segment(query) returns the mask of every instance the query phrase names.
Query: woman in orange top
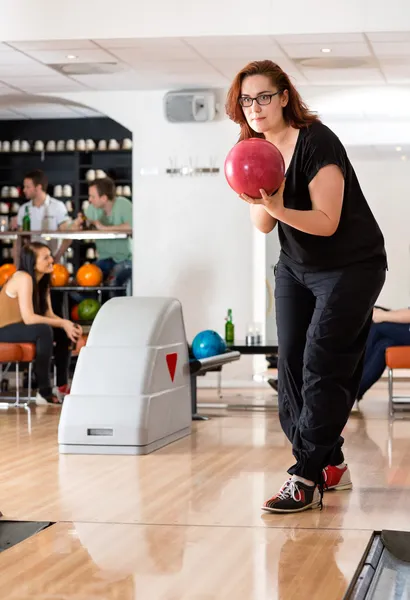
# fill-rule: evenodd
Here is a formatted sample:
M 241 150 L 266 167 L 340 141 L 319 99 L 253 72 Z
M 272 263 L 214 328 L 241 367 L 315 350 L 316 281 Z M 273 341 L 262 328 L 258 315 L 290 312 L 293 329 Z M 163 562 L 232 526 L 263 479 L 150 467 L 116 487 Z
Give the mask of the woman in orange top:
M 47 245 L 39 242 L 33 242 L 23 247 L 21 252 L 19 269 L 3 287 L 0 293 L 0 342 L 27 342 L 36 344 L 36 355 L 35 364 L 38 386 L 36 404 L 55 403 L 61 401 L 61 396 L 67 391 L 70 350 L 70 341 L 75 343 L 82 334 L 82 330 L 80 326 L 55 315 L 51 307 L 50 292 L 50 278 L 53 268 L 53 258 Z M 58 394 L 54 395 L 50 383 L 50 364 L 55 342 L 54 355 L 56 365 Z

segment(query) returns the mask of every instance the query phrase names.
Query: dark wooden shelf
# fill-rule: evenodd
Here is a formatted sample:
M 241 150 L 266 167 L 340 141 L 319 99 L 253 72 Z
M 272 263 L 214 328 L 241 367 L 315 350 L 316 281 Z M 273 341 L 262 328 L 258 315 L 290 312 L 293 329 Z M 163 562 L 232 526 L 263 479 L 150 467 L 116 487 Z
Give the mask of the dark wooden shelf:
M 42 151 L 32 150 L 28 152 L 1 152 L 0 181 L 0 189 L 5 186 L 22 188 L 24 175 L 34 169 L 44 170 L 49 180 L 48 193 L 52 196 L 56 185 L 71 185 L 74 193 L 72 197 L 55 198 L 65 203 L 70 200 L 74 209 L 68 213 L 72 219 L 82 210 L 82 202 L 88 199 L 85 187 L 89 183 L 85 178 L 86 171 L 90 169 L 101 169 L 114 179 L 116 185 L 132 185 L 132 149 L 106 150 L 61 150 L 49 151 L 45 149 Z M 120 124 L 108 118 L 95 117 L 97 118 L 22 120 L 12 120 L 2 121 L 2 139 L 12 141 L 16 139 L 27 140 L 33 148 L 35 140 L 41 140 L 46 144 L 50 140 L 66 140 L 93 139 L 96 144 L 101 140 L 115 139 L 121 144 L 123 139 L 128 138 L 132 139 L 132 133 Z M 73 257 L 69 259 L 73 264 L 75 273 L 84 262 L 91 262 L 86 257 L 86 251 L 89 245 L 85 240 L 75 240 L 72 245 Z M 0 201 L 11 205 L 14 201 L 20 204 L 26 201 L 24 196 L 14 197 L 0 197 Z M 2 257 L 1 248 L 5 241 L 0 239 L 0 264 L 13 261 L 10 257 Z M 15 217 L 16 213 L 10 212 L 1 216 Z

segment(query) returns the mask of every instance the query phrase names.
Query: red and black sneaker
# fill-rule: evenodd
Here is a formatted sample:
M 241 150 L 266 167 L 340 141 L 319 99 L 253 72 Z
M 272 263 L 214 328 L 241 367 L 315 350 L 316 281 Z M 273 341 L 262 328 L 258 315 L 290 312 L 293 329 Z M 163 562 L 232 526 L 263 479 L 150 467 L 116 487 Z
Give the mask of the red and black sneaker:
M 262 509 L 270 512 L 283 513 L 294 513 L 316 508 L 322 508 L 322 500 L 318 485 L 309 486 L 298 480 L 292 478 L 286 481 L 278 493 L 263 504 Z
M 347 465 L 343 467 L 333 466 L 328 466 L 323 470 L 324 484 L 324 491 L 336 490 L 348 490 L 352 489 L 352 484 L 350 472 Z

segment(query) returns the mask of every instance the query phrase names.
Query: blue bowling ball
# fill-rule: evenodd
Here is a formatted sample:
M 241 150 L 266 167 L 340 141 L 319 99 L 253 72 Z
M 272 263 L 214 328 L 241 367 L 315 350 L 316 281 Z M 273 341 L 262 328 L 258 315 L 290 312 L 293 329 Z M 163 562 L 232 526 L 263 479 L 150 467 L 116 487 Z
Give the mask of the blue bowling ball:
M 198 333 L 195 337 L 192 343 L 192 351 L 195 358 L 199 360 L 221 354 L 225 352 L 227 347 L 224 340 L 216 331 L 210 330 L 205 330 Z

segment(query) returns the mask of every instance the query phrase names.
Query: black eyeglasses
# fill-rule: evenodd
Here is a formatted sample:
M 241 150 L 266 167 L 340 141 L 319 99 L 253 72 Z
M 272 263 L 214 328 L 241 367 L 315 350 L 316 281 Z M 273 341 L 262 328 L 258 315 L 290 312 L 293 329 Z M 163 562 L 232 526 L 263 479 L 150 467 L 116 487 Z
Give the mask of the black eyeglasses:
M 241 96 L 239 99 L 239 104 L 243 107 L 252 107 L 254 99 L 261 106 L 266 105 L 270 105 L 272 97 L 277 95 L 281 92 L 277 91 L 279 92 L 268 94 L 262 94 L 254 98 L 249 97 L 245 96 Z

